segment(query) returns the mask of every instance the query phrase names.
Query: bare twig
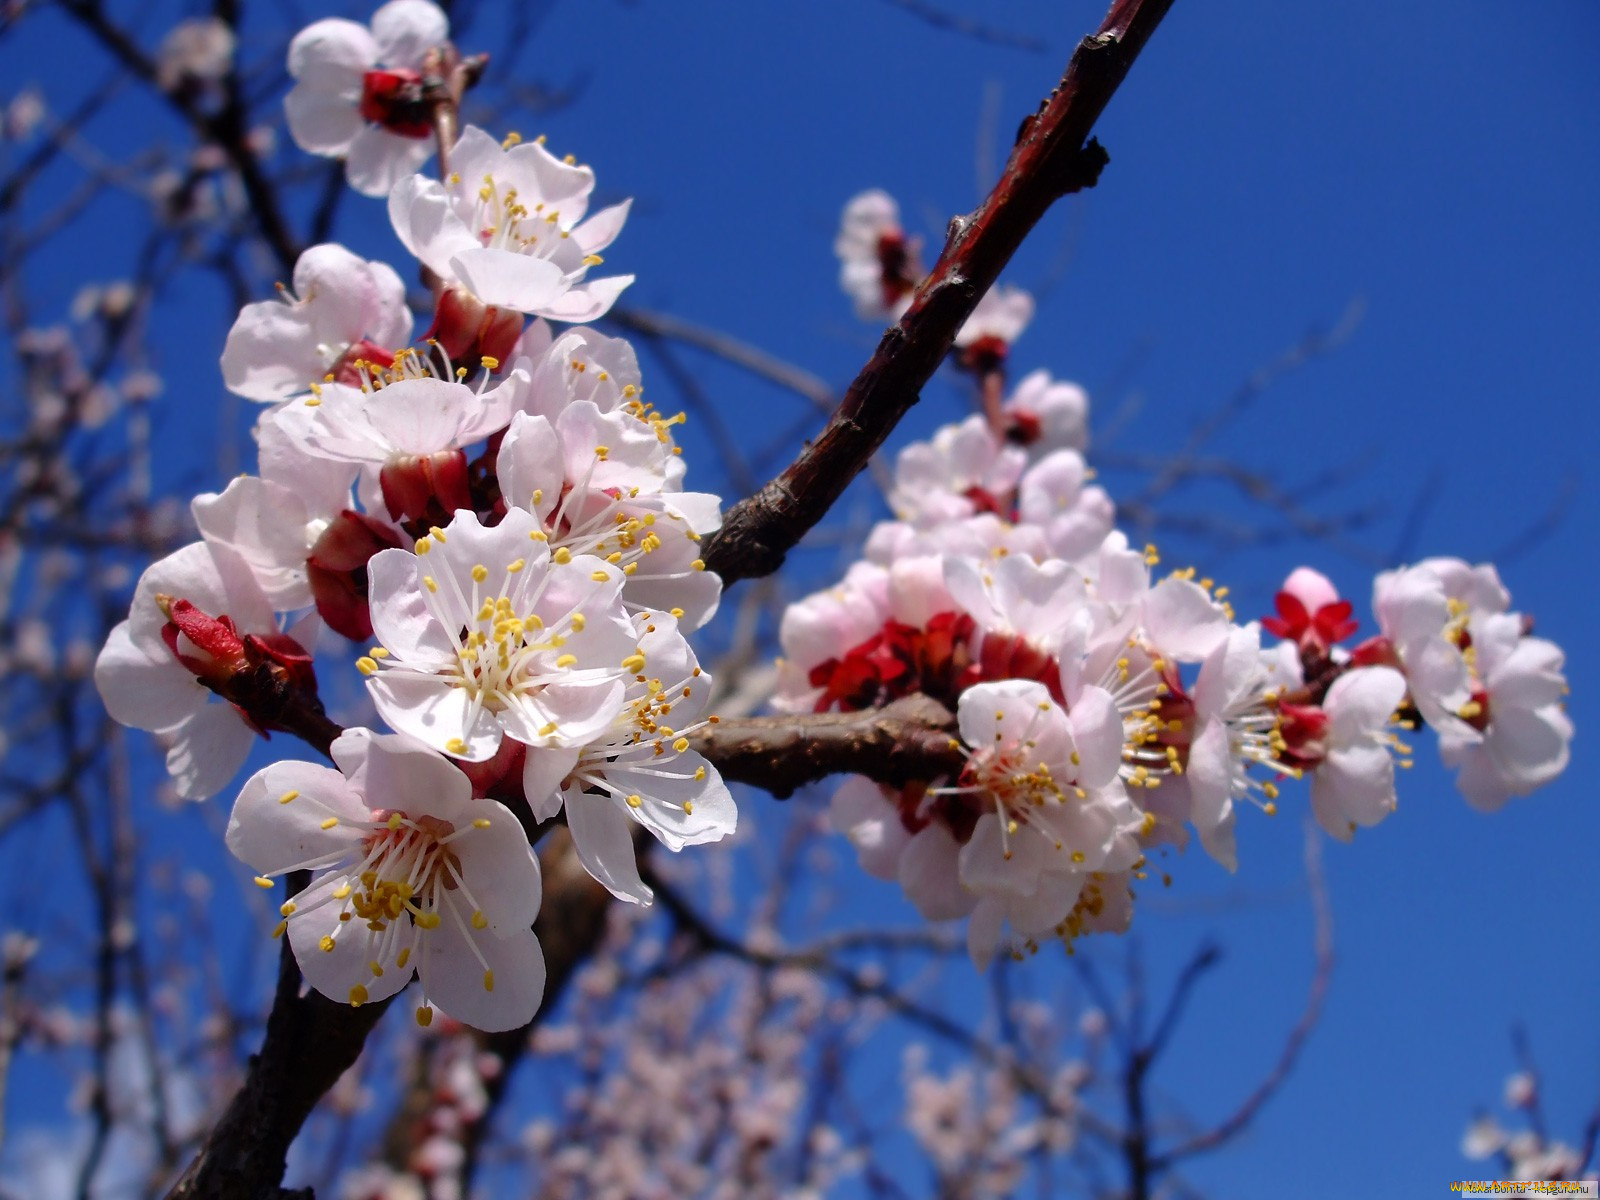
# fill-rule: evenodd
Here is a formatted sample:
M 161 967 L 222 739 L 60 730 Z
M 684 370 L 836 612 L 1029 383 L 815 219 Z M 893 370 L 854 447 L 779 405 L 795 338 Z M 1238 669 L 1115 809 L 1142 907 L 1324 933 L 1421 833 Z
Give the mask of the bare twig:
M 1059 197 L 1093 185 L 1109 156 L 1088 134 L 1172 0 L 1117 0 L 1096 34 L 1079 44 L 1060 83 L 1036 114 L 1026 119 L 1000 181 L 974 214 L 951 222 L 951 232 L 939 260 L 917 290 L 904 317 L 888 331 L 820 434 L 777 479 L 730 510 L 720 531 L 707 543 L 704 560 L 728 582 L 773 573 L 800 538 L 818 523 L 912 405 L 949 350 L 955 334 L 1037 222 Z
M 1167 1170 L 1182 1160 L 1219 1148 L 1238 1136 L 1250 1125 L 1289 1076 L 1319 1020 L 1335 964 L 1332 915 L 1321 863 L 1320 836 L 1307 816 L 1305 862 L 1315 924 L 1315 966 L 1302 1015 L 1289 1034 L 1273 1068 L 1232 1114 L 1210 1129 L 1151 1159 L 1152 1172 Z
M 1043 39 L 999 29 L 938 7 L 924 0 L 887 0 L 885 1 L 933 27 L 950 31 L 979 42 L 1031 52 L 1041 52 L 1047 48 Z

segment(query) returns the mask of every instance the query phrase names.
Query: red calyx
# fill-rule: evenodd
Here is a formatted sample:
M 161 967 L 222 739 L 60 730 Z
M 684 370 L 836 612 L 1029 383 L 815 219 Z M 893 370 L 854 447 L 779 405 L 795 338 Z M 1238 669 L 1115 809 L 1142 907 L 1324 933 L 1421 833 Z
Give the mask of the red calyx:
M 975 681 L 968 644 L 974 624 L 970 615 L 947 613 L 934 616 L 923 630 L 890 620 L 880 632 L 838 657 L 817 665 L 809 674 L 810 683 L 825 690 L 816 703 L 816 711 L 857 711 L 880 706 L 921 691 L 953 707 L 961 690 Z
M 1066 707 L 1061 688 L 1059 664 L 1055 658 L 1020 636 L 1013 634 L 985 633 L 978 654 L 978 665 L 981 681 L 997 681 L 1009 679 L 1024 679 L 1044 683 L 1055 702 Z
M 318 612 L 328 626 L 347 638 L 359 641 L 371 639 L 373 632 L 368 601 L 367 561 L 382 549 L 402 547 L 401 539 L 385 525 L 361 513 L 345 509 L 330 523 L 312 548 L 307 565 L 309 580 Z
M 990 513 L 1010 520 L 1014 516 L 1001 501 L 988 491 L 980 487 L 974 486 L 963 492 L 963 497 L 972 503 L 976 513 Z
M 452 360 L 476 367 L 485 357 L 504 364 L 511 358 L 524 327 L 524 319 L 521 313 L 490 306 L 465 289 L 452 287 L 445 290 L 439 296 L 432 325 L 425 336 L 438 342 Z
M 1005 438 L 1010 443 L 1025 446 L 1033 445 L 1039 441 L 1043 433 L 1042 422 L 1036 415 L 1025 410 L 1018 410 L 1009 413 L 1005 434 Z
M 1274 598 L 1278 616 L 1262 618 L 1261 625 L 1276 636 L 1305 645 L 1314 645 L 1324 650 L 1352 635 L 1359 626 L 1359 622 L 1351 618 L 1353 607 L 1349 601 L 1342 600 L 1320 607 L 1314 614 L 1309 612 L 1301 601 L 1291 593 L 1279 591 Z
M 898 230 L 880 235 L 877 245 L 877 255 L 881 273 L 881 290 L 883 307 L 892 309 L 898 301 L 913 289 L 916 281 L 913 277 L 912 248 L 904 234 Z
M 1304 705 L 1285 701 L 1279 703 L 1280 732 L 1288 749 L 1281 756 L 1290 765 L 1309 768 L 1320 762 L 1326 755 L 1325 741 L 1330 719 L 1323 709 L 1314 705 Z
M 385 503 L 391 517 L 397 521 L 415 520 L 446 525 L 456 510 L 473 507 L 467 458 L 464 452 L 458 449 L 442 451 L 422 456 L 398 456 L 389 460 L 380 470 L 379 481 Z
M 957 365 L 966 370 L 982 375 L 1002 370 L 1009 354 L 1009 343 L 1001 337 L 986 335 L 959 349 L 956 354 Z
M 330 372 L 335 382 L 357 387 L 362 387 L 366 383 L 356 365 L 358 361 L 372 364 L 380 368 L 392 366 L 395 356 L 395 352 L 363 338 L 351 346 L 334 366 Z
M 360 110 L 364 118 L 400 136 L 419 140 L 433 136 L 433 118 L 431 106 L 426 100 L 423 76 L 419 72 L 408 70 L 372 70 L 364 73 Z
M 282 633 L 240 635 L 232 619 L 226 615 L 212 617 L 185 599 L 160 596 L 156 599 L 169 619 L 161 631 L 163 640 L 176 660 L 212 690 L 225 697 L 233 693 L 239 676 L 264 672 L 289 689 L 315 699 L 318 691 L 312 656 L 294 639 Z M 235 708 L 246 723 L 265 737 L 273 726 L 236 704 Z

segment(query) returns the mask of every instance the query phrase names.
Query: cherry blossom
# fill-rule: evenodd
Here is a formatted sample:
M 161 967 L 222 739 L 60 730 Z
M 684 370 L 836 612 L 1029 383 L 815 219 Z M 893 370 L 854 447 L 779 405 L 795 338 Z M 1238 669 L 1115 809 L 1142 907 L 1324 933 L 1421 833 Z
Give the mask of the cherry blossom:
M 1048 370 L 1038 368 L 1021 379 L 1003 404 L 1003 410 L 1009 422 L 1008 439 L 1027 447 L 1031 455 L 1042 456 L 1058 449 L 1085 450 L 1088 444 L 1088 397 L 1077 384 L 1053 379 Z
M 1458 769 L 1457 786 L 1471 805 L 1482 810 L 1498 809 L 1511 797 L 1525 795 L 1557 777 L 1569 763 L 1573 725 L 1563 706 L 1568 686 L 1563 672 L 1564 656 L 1560 648 L 1545 639 L 1525 636 L 1522 617 L 1506 613 L 1475 613 L 1468 624 L 1470 667 L 1474 682 L 1473 697 L 1461 711 L 1468 731 L 1440 730 L 1440 749 L 1446 765 Z
M 953 344 L 958 352 L 957 361 L 967 369 L 982 372 L 993 370 L 1004 363 L 1011 347 L 1026 329 L 1034 316 L 1035 304 L 1031 294 L 1013 285 L 998 284 L 983 295 L 966 321 L 956 333 Z
M 663 613 L 635 617 L 639 656 L 645 665 L 629 679 L 624 705 L 609 727 L 580 746 L 529 749 L 523 782 L 536 818 L 547 819 L 564 809 L 575 849 L 588 872 L 620 899 L 649 904 L 653 894 L 639 876 L 631 835 L 633 824 L 642 825 L 670 850 L 722 840 L 734 831 L 737 814 L 732 796 L 714 768 L 689 744 L 689 736 L 707 724 L 705 712 L 713 681 L 702 671 L 672 618 Z
M 698 628 L 713 615 L 721 594 L 721 579 L 705 571 L 699 548 L 700 539 L 720 526 L 720 502 L 715 495 L 680 491 L 674 465 L 681 461 L 659 432 L 627 411 L 602 412 L 592 401 L 582 400 L 567 405 L 554 420 L 519 412 L 502 440 L 497 461 L 498 485 L 507 504 L 525 507 L 544 521 L 551 548 L 601 557 L 621 569 L 625 577 L 624 600 L 631 609 L 666 609 L 690 628 Z
M 1356 828 L 1375 825 L 1395 809 L 1395 736 L 1386 730 L 1405 694 L 1405 678 L 1388 667 L 1372 667 L 1350 671 L 1334 681 L 1321 705 L 1326 718 L 1323 756 L 1311 776 L 1311 803 L 1318 822 L 1332 836 L 1348 842 Z
M 901 226 L 898 205 L 890 195 L 879 189 L 869 189 L 852 198 L 845 207 L 833 249 L 840 262 L 840 287 L 852 300 L 858 318 L 875 322 L 898 319 L 908 306 L 921 271 L 917 262 L 918 242 L 908 238 Z
M 340 373 L 356 356 L 377 357 L 387 362 L 395 349 L 410 341 L 413 323 L 401 278 L 387 264 L 364 260 L 337 244 L 322 244 L 305 250 L 296 263 L 292 290 L 284 288 L 279 298 L 246 305 L 230 330 L 220 364 L 229 391 L 259 402 L 276 402 L 304 392 L 331 373 Z
M 372 620 L 379 646 L 358 661 L 379 712 L 392 727 L 452 756 L 476 763 L 492 759 L 506 735 L 527 746 L 580 747 L 606 732 L 624 707 L 628 676 L 644 672 L 648 661 L 621 606 L 622 571 L 598 558 L 550 550 L 536 516 L 512 509 L 498 526 L 486 530 L 470 511 L 458 512 L 450 524 L 418 540 L 416 551 L 382 550 L 369 563 Z M 530 755 L 526 768 L 529 797 L 548 790 Z
M 243 560 L 226 549 L 201 542 L 186 546 L 151 565 L 139 579 L 128 619 L 115 626 L 95 665 L 95 682 L 110 715 L 124 725 L 157 733 L 170 744 L 166 766 L 180 795 L 201 800 L 224 788 L 244 762 L 259 731 L 239 710 L 219 699 L 202 680 L 223 681 L 234 673 L 264 663 L 281 670 L 297 684 L 314 691 L 306 645 L 312 643 L 313 627 L 303 626 L 296 637 L 280 633 L 272 605 Z
M 517 818 L 495 800 L 473 799 L 468 779 L 449 762 L 407 737 L 347 729 L 330 748 L 337 770 L 293 760 L 273 763 L 246 782 L 230 815 L 225 841 L 233 854 L 259 872 L 258 884 L 297 871 L 316 871 L 308 888 L 283 903 L 277 934 L 286 933 L 306 982 L 327 997 L 356 1006 L 391 998 L 417 976 L 423 989 L 417 1020 L 428 1025 L 435 1005 L 449 1017 L 485 1031 L 513 1029 L 530 1021 L 543 995 L 546 967 L 531 926 L 540 906 L 540 870 Z
M 898 455 L 890 503 L 899 519 L 923 527 L 950 522 L 982 512 L 1001 513 L 1009 511 L 1013 494 L 1027 464 L 1025 451 L 999 442 L 982 418 L 975 415 L 958 424 L 942 427 L 929 442 L 913 442 Z
M 433 365 L 418 352 L 402 351 L 387 369 L 361 364 L 365 378 L 361 387 L 337 383 L 319 385 L 311 397 L 282 406 L 265 419 L 305 455 L 338 463 L 357 464 L 377 486 L 384 506 L 393 519 L 442 517 L 472 504 L 464 449 L 506 425 L 530 375 L 521 365 L 496 382 L 486 374 L 478 387 L 432 376 Z
M 1310 567 L 1300 567 L 1290 574 L 1275 597 L 1276 616 L 1264 618 L 1261 623 L 1266 630 L 1280 637 L 1296 642 L 1304 650 L 1326 655 L 1333 645 L 1351 636 L 1357 627 L 1357 622 L 1351 619 L 1352 605 L 1339 597 L 1337 590 L 1328 578 Z
M 969 949 L 981 969 L 998 944 L 1002 919 L 1022 938 L 1036 937 L 1060 925 L 1075 907 L 1087 871 L 1127 869 L 1139 856 L 1135 834 L 1143 822 L 1118 779 L 1123 746 L 1121 721 L 1109 695 L 1097 689 L 1084 692 L 1070 714 L 1059 708 L 1043 685 L 1024 680 L 977 684 L 962 695 L 957 715 L 961 738 L 970 749 L 967 768 L 948 794 L 967 795 L 981 813 L 959 857 L 960 882 L 983 897 L 969 925 Z
M 346 159 L 346 179 L 355 190 L 369 196 L 385 196 L 400 179 L 417 170 L 433 152 L 433 122 L 423 94 L 424 73 L 436 52 L 448 39 L 448 17 L 430 0 L 391 0 L 375 11 L 370 28 L 343 18 L 320 19 L 297 34 L 288 47 L 288 73 L 297 82 L 285 99 L 285 112 L 294 142 L 312 154 Z
M 1207 852 L 1230 871 L 1237 869 L 1233 800 L 1258 793 L 1269 812 L 1280 792 L 1274 779 L 1262 780 L 1250 774 L 1251 767 L 1261 767 L 1276 777 L 1299 776 L 1299 769 L 1281 760 L 1284 744 L 1279 728 L 1273 677 L 1259 645 L 1259 626 L 1253 623 L 1231 629 L 1202 665 L 1192 693 L 1194 726 L 1185 773 L 1190 799 L 1190 818 Z
M 587 271 L 622 230 L 630 201 L 607 208 L 583 220 L 595 181 L 592 169 L 556 158 L 539 141 L 501 144 L 476 126 L 466 127 L 452 154 L 452 172 L 444 183 L 415 174 L 398 183 L 389 197 L 389 214 L 397 234 L 406 247 L 442 280 L 462 286 L 487 305 L 563 321 L 588 322 L 605 314 L 634 277 L 622 275 L 587 281 Z

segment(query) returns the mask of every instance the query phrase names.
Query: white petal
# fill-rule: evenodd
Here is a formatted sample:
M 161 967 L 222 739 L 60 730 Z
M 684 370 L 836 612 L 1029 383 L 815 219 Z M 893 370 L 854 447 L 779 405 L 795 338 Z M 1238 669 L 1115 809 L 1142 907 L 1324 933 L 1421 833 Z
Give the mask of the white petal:
M 474 820 L 491 822 L 487 828 L 475 827 L 457 837 L 450 845 L 460 864 L 463 881 L 482 910 L 494 935 L 504 938 L 529 928 L 539 912 L 541 901 L 541 876 L 538 861 L 520 824 L 505 806 L 489 798 L 472 801 Z
M 449 273 L 459 280 L 488 305 L 550 316 L 542 310 L 556 302 L 565 290 L 565 271 L 552 261 L 510 251 L 474 246 L 456 251 L 449 259 Z
M 632 274 L 589 280 L 567 289 L 550 301 L 528 310 L 546 319 L 574 323 L 582 323 L 598 319 L 608 313 L 621 294 L 636 279 Z
M 1382 730 L 1405 696 L 1406 682 L 1399 672 L 1387 667 L 1368 667 L 1348 671 L 1335 680 L 1324 699 L 1323 706 L 1330 719 L 1331 742 L 1341 746 L 1372 736 Z
M 292 137 L 300 148 L 314 154 L 332 157 L 342 156 L 358 136 L 367 126 L 347 89 L 327 86 L 306 79 L 297 84 L 285 98 L 285 113 Z M 353 80 L 359 96 L 359 75 Z
M 654 893 L 640 879 L 632 838 L 633 824 L 623 812 L 619 803 L 606 796 L 590 795 L 569 789 L 565 797 L 566 817 L 574 846 L 585 869 L 617 898 L 642 904 L 651 904 Z
M 388 199 L 388 212 L 396 234 L 409 251 L 436 273 L 447 278 L 452 276 L 450 260 L 456 253 L 477 247 L 480 243 L 452 208 L 442 184 L 419 174 L 402 179 L 394 187 Z
M 420 577 L 428 575 L 426 559 L 398 548 L 380 551 L 368 563 L 371 620 L 377 640 L 401 662 L 427 669 L 456 663 L 457 642 L 444 629 L 426 599 Z M 454 597 L 441 588 L 438 610 L 464 624 L 470 615 L 455 611 Z
M 535 819 L 542 822 L 551 819 L 560 811 L 562 803 L 561 783 L 576 766 L 581 750 L 576 747 L 530 747 L 525 752 L 522 780 L 524 792 Z
M 354 847 L 364 838 L 364 831 L 351 823 L 368 821 L 371 812 L 339 771 L 309 763 L 283 760 L 258 772 L 247 781 L 232 809 L 225 836 L 228 849 L 239 859 L 264 875 L 284 872 L 311 859 L 344 847 Z M 342 820 L 329 830 L 322 827 L 329 817 Z M 299 793 L 287 803 L 281 801 L 290 793 Z
M 923 917 L 930 920 L 950 919 L 967 915 L 977 903 L 978 897 L 963 887 L 958 878 L 958 858 L 961 848 L 947 828 L 940 823 L 932 823 L 913 835 L 900 858 L 899 880 L 904 891 Z
M 631 205 L 631 199 L 618 204 L 608 207 L 590 216 L 571 231 L 571 235 L 585 253 L 592 254 L 606 249 L 620 233 L 627 219 Z
M 499 938 L 485 933 L 474 938 L 471 946 L 453 920 L 447 915 L 440 927 L 424 936 L 419 971 L 425 996 L 445 1014 L 473 1028 L 488 1032 L 516 1029 L 531 1021 L 543 998 L 547 973 L 540 944 L 531 930 Z M 483 962 L 493 971 L 494 985 L 492 992 L 485 987 Z
M 387 67 L 418 68 L 427 53 L 447 41 L 449 34 L 448 16 L 436 5 L 426 0 L 391 0 L 376 11 L 371 20 L 371 30 L 382 63 Z
M 314 22 L 296 35 L 289 46 L 287 68 L 292 79 L 323 78 L 336 71 L 355 78 L 359 86 L 359 76 L 377 62 L 377 45 L 367 28 L 353 21 L 339 18 L 329 18 Z
M 502 736 L 501 726 L 488 711 L 480 706 L 474 711 L 471 699 L 464 688 L 453 686 L 443 676 L 415 676 L 399 671 L 384 670 L 367 679 L 368 689 L 380 714 L 395 729 L 418 739 L 435 750 L 444 751 L 455 741 L 465 742 L 466 750 L 452 753 L 468 761 L 481 762 L 491 758 L 498 749 Z
M 211 693 L 161 645 L 153 654 L 134 644 L 129 633 L 129 622 L 121 622 L 113 629 L 95 663 L 95 683 L 109 714 L 120 724 L 156 732 L 177 725 L 208 704 Z
M 411 942 L 411 917 L 399 917 L 400 928 L 388 939 L 382 975 L 375 975 L 371 968 L 380 935 L 375 935 L 359 918 L 340 923 L 338 916 L 346 903 L 328 897 L 346 883 L 359 888 L 360 883 L 341 872 L 333 872 L 316 879 L 310 887 L 293 898 L 299 911 L 288 919 L 287 934 L 302 974 L 312 988 L 338 1003 L 350 1003 L 352 988 L 363 987 L 368 1003 L 381 1001 L 403 990 L 413 976 L 412 967 L 400 968 L 393 963 L 399 951 Z M 322 938 L 333 937 L 332 950 L 323 950 Z
M 1229 627 L 1226 615 L 1205 590 L 1190 581 L 1170 577 L 1158 584 L 1146 595 L 1142 608 L 1142 617 L 1146 633 L 1153 645 L 1165 655 L 1181 662 L 1196 662 L 1208 655 L 1226 635 Z
M 206 799 L 225 788 L 241 768 L 257 736 L 243 721 L 233 706 L 221 702 L 207 705 L 167 733 L 174 740 L 166 759 L 166 766 L 180 795 L 190 799 Z
M 433 154 L 436 145 L 432 138 L 415 138 L 403 136 L 377 125 L 367 125 L 354 135 L 346 150 L 346 178 L 351 187 L 362 195 L 376 198 L 389 195 L 395 185 L 418 170 Z
M 330 748 L 331 756 L 369 807 L 399 810 L 413 816 L 433 816 L 457 824 L 479 814 L 466 776 L 447 759 L 421 742 L 403 736 L 377 734 L 368 729 L 357 727 L 345 730 Z

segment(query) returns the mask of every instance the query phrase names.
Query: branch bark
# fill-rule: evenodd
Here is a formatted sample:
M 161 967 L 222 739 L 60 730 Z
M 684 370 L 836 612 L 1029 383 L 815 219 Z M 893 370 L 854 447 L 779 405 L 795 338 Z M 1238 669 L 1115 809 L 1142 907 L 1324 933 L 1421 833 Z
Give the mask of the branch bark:
M 1116 0 L 1096 33 L 1080 42 L 1059 85 L 1023 126 L 999 182 L 973 214 L 955 219 L 941 257 L 917 289 L 907 313 L 884 336 L 823 429 L 776 479 L 729 510 L 721 528 L 704 547 L 705 563 L 728 583 L 777 571 L 791 548 L 823 517 L 912 405 L 947 353 L 958 330 L 1040 218 L 1059 197 L 1094 185 L 1109 156 L 1088 133 L 1173 0 Z
M 911 695 L 882 708 L 859 712 L 766 716 L 721 721 L 691 736 L 691 745 L 715 765 L 725 780 L 755 784 L 782 799 L 803 785 L 839 773 L 858 773 L 892 786 L 958 774 L 966 761 L 959 744 L 953 739 L 954 717 L 942 704 L 924 695 Z

